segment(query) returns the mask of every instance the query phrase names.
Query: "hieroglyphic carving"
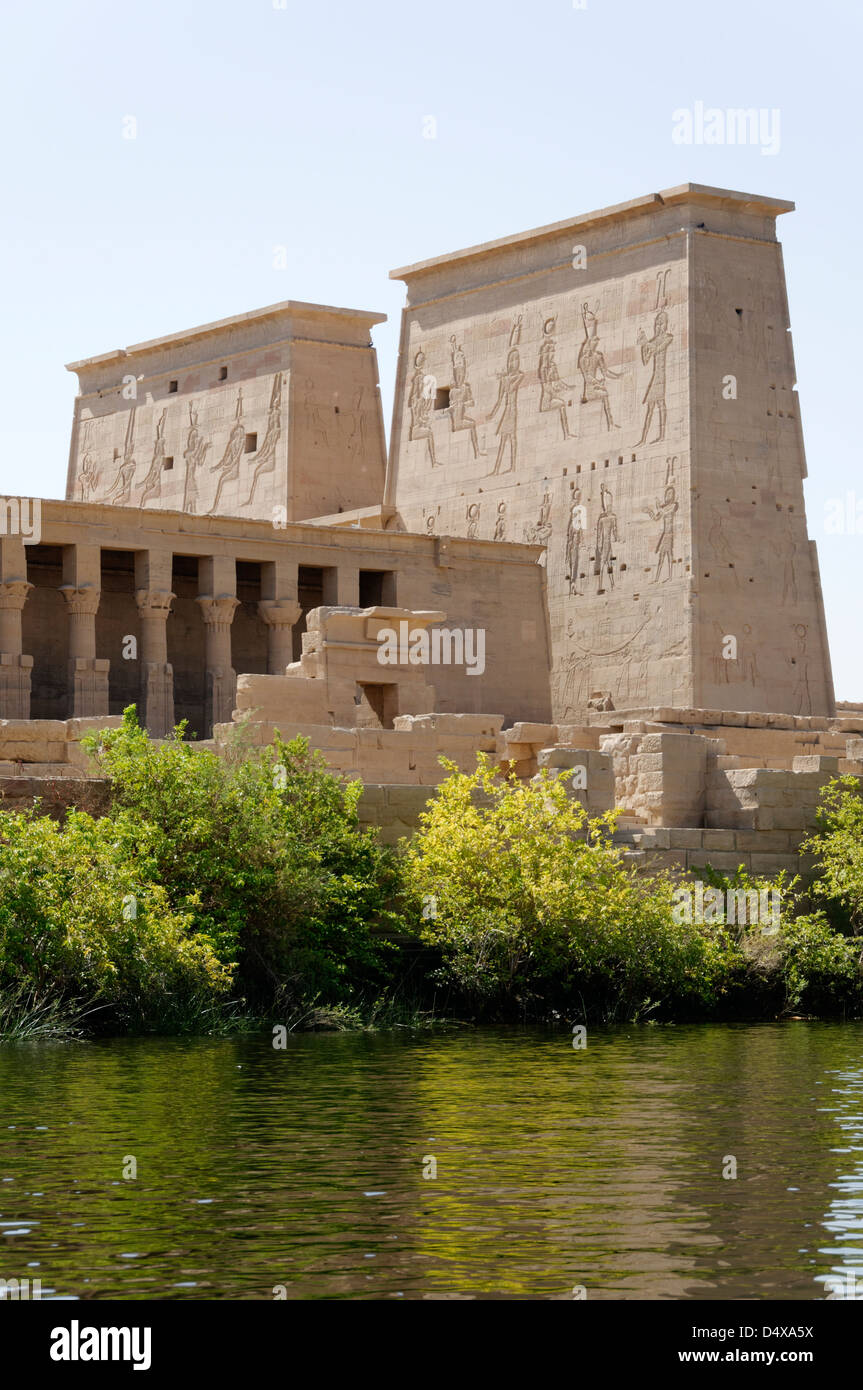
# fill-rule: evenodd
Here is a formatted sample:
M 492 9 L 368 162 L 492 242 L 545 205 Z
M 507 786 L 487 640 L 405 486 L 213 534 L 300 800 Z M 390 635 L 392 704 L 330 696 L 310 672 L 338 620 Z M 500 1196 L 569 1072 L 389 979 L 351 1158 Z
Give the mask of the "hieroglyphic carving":
M 134 440 L 136 407 L 132 406 L 129 413 L 124 448 L 124 456 L 114 483 L 105 498 L 106 502 L 122 505 L 129 505 L 136 464 L 134 453 Z
M 505 501 L 501 500 L 498 504 L 497 509 L 497 514 L 493 538 L 496 541 L 503 541 L 506 537 L 507 522 L 506 517 L 507 506 Z
M 524 379 L 518 347 L 520 341 L 522 318 L 519 314 L 514 323 L 510 334 L 509 347 L 505 371 L 499 374 L 499 389 L 497 401 L 488 419 L 492 420 L 500 409 L 501 413 L 495 432 L 500 441 L 494 467 L 491 471 L 495 474 L 499 473 L 506 448 L 508 443 L 510 460 L 509 467 L 501 471 L 507 472 L 515 469 L 517 458 L 517 401 L 518 391 Z
M 194 402 L 189 402 L 189 427 L 184 455 L 186 466 L 184 487 L 183 510 L 191 514 L 196 514 L 198 497 L 197 474 L 198 468 L 202 465 L 206 454 L 210 447 L 209 442 L 205 441 L 198 426 L 198 413 L 194 407 Z
M 78 494 L 79 500 L 86 502 L 92 493 L 97 490 L 99 482 L 99 475 L 95 460 L 91 452 L 92 446 L 92 439 L 91 424 L 89 421 L 84 428 L 81 450 L 83 455 L 79 473 Z
M 597 579 L 596 592 L 604 593 L 603 576 L 607 574 L 611 589 L 614 589 L 614 563 L 616 558 L 613 553 L 614 543 L 618 541 L 617 519 L 613 509 L 613 496 L 609 488 L 603 483 L 600 490 L 601 502 L 601 510 L 596 525 L 596 536 L 594 562 L 594 573 Z
M 574 437 L 570 431 L 567 412 L 567 404 L 563 396 L 563 391 L 575 389 L 561 378 L 555 360 L 556 342 L 553 336 L 556 324 L 556 315 L 545 320 L 542 331 L 543 337 L 539 353 L 538 376 L 541 386 L 541 392 L 539 408 L 540 412 L 558 410 L 564 441 Z
M 666 270 L 657 274 L 657 292 L 653 336 L 649 341 L 643 330 L 638 329 L 637 340 L 643 365 L 652 364 L 651 378 L 642 400 L 646 408 L 642 434 L 637 447 L 645 443 L 654 412 L 658 410 L 659 432 L 653 444 L 665 439 L 667 411 L 666 402 L 666 359 L 668 350 L 673 340 L 673 335 L 668 331 L 667 296 L 667 278 L 670 271 Z
M 361 464 L 364 459 L 366 446 L 365 431 L 365 414 L 363 410 L 363 399 L 365 388 L 361 385 L 357 390 L 352 403 L 351 409 L 340 416 L 340 430 L 346 456 L 356 464 Z
M 305 378 L 305 393 L 303 399 L 303 406 L 306 430 L 314 447 L 320 442 L 325 449 L 328 445 L 328 437 L 326 427 L 321 419 L 319 407 L 315 397 L 315 388 L 314 381 L 310 378 Z
M 709 525 L 707 535 L 707 541 L 716 561 L 733 567 L 735 563 L 735 554 L 724 531 L 725 520 L 715 505 L 711 504 L 709 511 Z
M 457 342 L 455 335 L 450 337 L 451 349 L 451 357 L 454 385 L 450 388 L 449 401 L 449 413 L 452 433 L 469 429 L 474 459 L 483 452 L 479 448 L 476 426 L 476 421 L 467 414 L 467 408 L 475 405 L 471 387 L 467 379 L 467 361 L 462 348 Z
M 408 405 L 411 421 L 408 438 L 412 441 L 425 440 L 431 466 L 437 466 L 431 417 L 434 402 L 435 378 L 425 371 L 426 359 L 424 352 L 420 349 L 414 356 L 414 370 L 412 375 L 408 398 Z
M 583 379 L 582 405 L 594 401 L 600 401 L 607 430 L 617 428 L 613 419 L 605 378 L 619 379 L 623 374 L 608 368 L 598 340 L 598 321 L 596 312 L 591 309 L 586 301 L 581 308 L 585 335 L 578 354 L 577 365 Z
M 523 532 L 525 542 L 529 544 L 539 544 L 546 545 L 552 533 L 553 528 L 551 516 L 552 504 L 551 492 L 544 491 L 536 525 L 525 524 Z
M 142 493 L 139 505 L 143 507 L 150 498 L 160 494 L 165 455 L 164 431 L 165 427 L 167 408 L 164 408 L 157 423 L 152 462 L 143 484 Z
M 466 509 L 467 531 L 467 538 L 472 539 L 476 538 L 479 524 L 481 505 L 478 503 L 470 503 Z
M 661 531 L 653 552 L 658 556 L 653 582 L 659 582 L 664 563 L 667 559 L 668 579 L 673 578 L 674 544 L 674 519 L 679 507 L 674 486 L 671 480 L 674 475 L 675 456 L 667 461 L 666 482 L 663 501 L 656 500 L 655 508 L 647 507 L 647 512 L 652 521 L 661 521 Z
M 794 624 L 796 655 L 787 659 L 793 668 L 793 683 L 794 699 L 796 706 L 795 713 L 801 715 L 812 715 L 812 698 L 810 684 L 810 660 L 807 650 L 808 625 L 802 623 Z
M 228 482 L 235 480 L 239 475 L 245 448 L 245 428 L 242 417 L 243 413 L 242 388 L 238 392 L 235 410 L 235 418 L 226 448 L 220 461 L 210 468 L 220 474 L 213 504 L 209 510 L 211 515 L 216 512 L 224 485 Z
M 263 442 L 258 451 L 249 496 L 245 505 L 251 505 L 259 478 L 274 471 L 276 462 L 276 447 L 281 434 L 281 411 L 282 373 L 278 372 L 274 378 L 268 413 L 267 426 Z
M 578 586 L 581 545 L 585 530 L 585 509 L 581 502 L 581 489 L 575 489 L 572 495 L 567 527 L 565 555 L 565 577 L 568 582 L 570 595 L 578 595 Z
M 786 509 L 783 527 L 784 534 L 783 557 L 783 579 L 782 606 L 786 605 L 789 599 L 795 605 L 798 601 L 797 572 L 797 548 L 796 531 L 794 515 Z

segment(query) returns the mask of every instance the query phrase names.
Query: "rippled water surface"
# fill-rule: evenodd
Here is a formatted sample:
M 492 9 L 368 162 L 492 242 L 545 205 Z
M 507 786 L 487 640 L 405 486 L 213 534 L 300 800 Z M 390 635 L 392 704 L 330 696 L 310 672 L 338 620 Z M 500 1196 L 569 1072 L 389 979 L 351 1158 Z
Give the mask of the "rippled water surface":
M 593 1031 L 581 1052 L 564 1032 L 492 1029 L 441 1034 L 304 1035 L 275 1051 L 270 1039 L 116 1040 L 82 1045 L 0 1044 L 0 1278 L 41 1278 L 43 1298 L 271 1298 L 278 1284 L 293 1298 L 571 1298 L 577 1285 L 591 1298 L 824 1298 L 826 1276 L 857 1274 L 857 1297 L 863 1291 L 863 1025 L 792 1022 L 779 1025 L 621 1028 Z

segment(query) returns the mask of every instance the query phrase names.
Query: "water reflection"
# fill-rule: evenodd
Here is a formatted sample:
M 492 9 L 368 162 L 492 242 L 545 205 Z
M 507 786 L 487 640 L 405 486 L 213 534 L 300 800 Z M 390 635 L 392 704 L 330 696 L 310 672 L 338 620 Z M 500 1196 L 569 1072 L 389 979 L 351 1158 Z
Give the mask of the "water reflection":
M 780 1025 L 622 1028 L 591 1031 L 585 1051 L 572 1050 L 569 1034 L 540 1030 L 482 1030 L 434 1035 L 312 1035 L 290 1038 L 286 1051 L 273 1050 L 270 1039 L 126 1040 L 83 1045 L 9 1044 L 0 1047 L 0 1278 L 40 1277 L 44 1295 L 85 1298 L 271 1298 L 277 1285 L 291 1298 L 570 1298 L 578 1285 L 592 1298 L 820 1299 L 835 1288 L 863 1296 L 863 1025 L 792 1022 Z

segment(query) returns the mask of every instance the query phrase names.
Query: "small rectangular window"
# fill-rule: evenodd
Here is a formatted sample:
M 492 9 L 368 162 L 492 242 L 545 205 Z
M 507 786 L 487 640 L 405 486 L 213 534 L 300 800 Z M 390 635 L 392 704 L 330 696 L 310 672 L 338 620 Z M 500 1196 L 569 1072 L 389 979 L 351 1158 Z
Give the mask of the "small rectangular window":
M 246 433 L 244 451 L 247 454 L 254 453 L 257 449 L 257 433 Z
M 451 388 L 445 387 L 436 389 L 434 408 L 437 411 L 448 409 L 450 405 L 450 394 Z
M 163 470 L 165 471 L 172 470 L 174 466 L 174 461 L 173 456 L 165 458 L 163 462 Z
M 226 380 L 228 376 L 228 366 L 221 366 L 219 372 L 219 380 L 222 381 Z
M 178 380 L 170 380 L 169 383 L 169 393 L 176 393 L 178 389 Z

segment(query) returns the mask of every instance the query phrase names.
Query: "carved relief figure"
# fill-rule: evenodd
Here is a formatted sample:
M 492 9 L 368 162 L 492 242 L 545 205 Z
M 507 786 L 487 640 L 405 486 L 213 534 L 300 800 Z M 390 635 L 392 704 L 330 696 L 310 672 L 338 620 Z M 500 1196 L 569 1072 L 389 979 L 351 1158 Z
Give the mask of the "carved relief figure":
M 611 588 L 614 588 L 613 556 L 612 552 L 613 544 L 618 540 L 617 519 L 612 507 L 613 497 L 609 488 L 603 483 L 601 487 L 601 510 L 596 527 L 596 541 L 594 561 L 594 573 L 597 578 L 597 593 L 603 593 L 603 575 L 607 574 Z
M 142 508 L 151 497 L 160 495 L 162 475 L 164 465 L 165 453 L 164 433 L 167 410 L 165 407 L 157 423 L 152 462 L 143 484 L 140 504 Z
M 517 395 L 524 378 L 521 368 L 518 344 L 520 340 L 522 317 L 520 314 L 514 323 L 510 336 L 510 344 L 505 372 L 499 374 L 499 391 L 497 401 L 488 419 L 492 420 L 497 412 L 502 412 L 495 432 L 500 440 L 495 464 L 492 472 L 496 474 L 501 471 L 501 465 L 507 445 L 509 445 L 510 466 L 502 471 L 514 471 L 517 458 Z
M 345 441 L 344 445 L 346 453 L 358 463 L 362 461 L 365 455 L 365 415 L 362 408 L 362 402 L 365 388 L 360 386 L 353 401 L 351 410 L 340 416 L 342 433 Z
M 408 404 L 411 420 L 409 435 L 411 441 L 426 440 L 430 463 L 433 468 L 437 465 L 431 419 L 435 378 L 425 372 L 426 358 L 421 350 L 415 354 L 414 366 L 408 398 Z
M 546 545 L 552 533 L 551 509 L 552 505 L 551 492 L 545 490 L 543 496 L 536 525 L 525 525 L 523 531 L 525 543 Z
M 213 503 L 210 509 L 210 515 L 216 512 L 224 485 L 228 482 L 234 480 L 239 476 L 245 445 L 245 429 L 242 418 L 242 389 L 239 388 L 235 410 L 235 419 L 225 451 L 220 461 L 212 466 L 212 470 L 219 473 L 219 480 Z
M 613 421 L 605 378 L 620 379 L 622 373 L 613 371 L 607 366 L 604 355 L 600 348 L 598 336 L 598 320 L 595 312 L 591 311 L 588 304 L 583 303 L 582 314 L 585 336 L 579 351 L 577 365 L 583 379 L 582 405 L 594 401 L 600 401 L 607 430 L 617 427 Z
M 476 539 L 480 516 L 480 503 L 473 503 L 468 505 L 466 510 L 467 528 L 467 539 Z
M 793 668 L 794 686 L 794 694 L 796 706 L 795 713 L 802 715 L 812 715 L 812 703 L 809 679 L 809 659 L 807 651 L 807 635 L 808 629 L 806 624 L 799 623 L 794 625 L 794 631 L 796 642 L 796 656 L 788 659 Z
M 661 521 L 662 527 L 654 552 L 658 557 L 653 582 L 658 582 L 662 573 L 663 563 L 667 560 L 668 573 L 666 579 L 673 578 L 674 542 L 674 518 L 679 507 L 674 486 L 670 484 L 665 487 L 664 499 L 661 503 L 657 500 L 655 508 L 647 508 L 648 514 L 653 521 Z
M 502 500 L 498 503 L 497 510 L 497 515 L 493 537 L 494 541 L 503 541 L 506 537 L 506 529 L 507 525 L 506 518 L 506 502 Z
M 569 581 L 569 595 L 578 595 L 578 586 L 581 546 L 585 528 L 584 524 L 585 510 L 581 502 L 581 489 L 576 489 L 572 496 L 567 528 L 565 558 L 565 578 Z
M 539 409 L 543 412 L 558 410 L 564 440 L 574 437 L 569 428 L 566 403 L 563 397 L 563 391 L 573 389 L 570 384 L 561 380 L 555 360 L 556 344 L 554 334 L 557 316 L 548 318 L 543 325 L 543 338 L 540 349 L 538 369 L 538 376 L 541 386 L 541 393 Z
M 461 346 L 457 344 L 456 336 L 450 337 L 451 349 L 451 357 L 454 383 L 450 390 L 449 403 L 449 413 L 452 433 L 469 429 L 474 458 L 478 457 L 480 453 L 477 437 L 476 421 L 467 414 L 467 408 L 475 405 L 471 387 L 466 378 L 467 362 Z
M 203 463 L 206 454 L 210 446 L 204 439 L 198 427 L 198 414 L 194 407 L 194 403 L 190 401 L 189 408 L 190 420 L 184 456 L 186 467 L 183 506 L 183 510 L 192 514 L 196 514 L 198 497 L 197 470 Z
M 315 387 L 312 378 L 305 378 L 305 393 L 303 399 L 303 406 L 307 431 L 314 446 L 321 445 L 328 448 L 328 438 L 326 428 L 320 416 L 319 406 L 315 398 Z
M 112 488 L 106 496 L 105 501 L 125 505 L 129 504 L 136 465 L 134 454 L 134 438 L 136 407 L 133 406 L 129 413 L 124 449 L 124 457 Z
M 793 514 L 786 510 L 784 523 L 785 541 L 783 548 L 783 583 L 782 604 L 785 605 L 790 600 L 795 605 L 798 600 L 798 593 L 796 576 L 797 562 L 797 547 L 795 525 Z
M 251 504 L 260 477 L 274 471 L 276 460 L 276 447 L 281 434 L 281 407 L 282 373 L 278 372 L 274 378 L 268 414 L 267 425 L 264 439 L 257 453 L 257 461 L 252 480 L 251 489 L 246 505 Z
M 78 490 L 78 499 L 86 502 L 98 486 L 98 472 L 95 461 L 91 453 L 92 445 L 91 425 L 87 423 L 84 428 L 81 450 L 83 456 L 79 471 Z
M 665 439 L 667 410 L 666 405 L 666 358 L 674 336 L 668 331 L 668 322 L 666 289 L 668 270 L 657 276 L 657 310 L 654 321 L 653 337 L 648 340 L 642 329 L 638 330 L 637 340 L 643 365 L 652 364 L 651 378 L 641 402 L 646 406 L 642 435 L 638 443 L 639 447 L 646 442 L 654 412 L 658 410 L 659 432 L 653 444 Z

